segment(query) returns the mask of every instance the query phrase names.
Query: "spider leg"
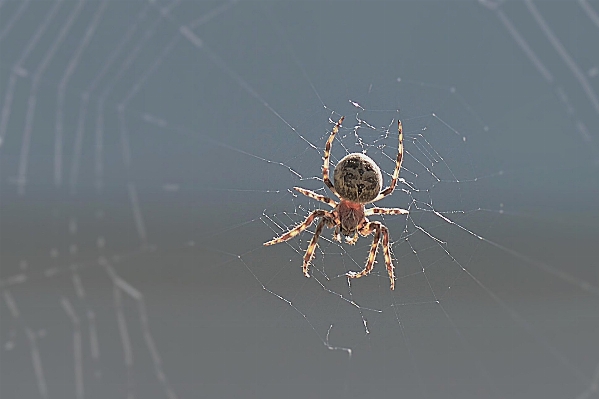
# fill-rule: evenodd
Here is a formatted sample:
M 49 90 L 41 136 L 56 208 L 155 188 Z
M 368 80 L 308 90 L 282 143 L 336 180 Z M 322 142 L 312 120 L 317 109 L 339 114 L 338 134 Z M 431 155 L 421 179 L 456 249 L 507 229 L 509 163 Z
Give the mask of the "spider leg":
M 309 215 L 304 221 L 304 222 L 287 232 L 282 235 L 267 242 L 262 245 L 268 246 L 273 245 L 279 243 L 284 242 L 296 236 L 311 225 L 316 217 L 328 217 L 333 218 L 333 214 L 327 211 L 323 210 L 316 210 Z
M 325 218 L 321 219 L 316 228 L 314 234 L 306 251 L 304 255 L 303 262 L 303 272 L 306 277 L 310 277 L 309 270 L 310 263 L 314 255 L 314 252 L 316 248 L 318 239 L 327 221 Z
M 359 278 L 368 275 L 372 271 L 376 257 L 378 246 L 380 240 L 381 228 L 382 224 L 379 222 L 370 222 L 363 227 L 359 231 L 361 235 L 366 236 L 374 231 L 374 235 L 373 240 L 369 254 L 367 260 L 365 268 L 361 272 L 357 273 L 352 271 L 348 272 L 346 275 L 351 278 Z
M 295 190 L 306 196 L 316 200 L 319 201 L 323 202 L 333 207 L 337 207 L 337 203 L 333 200 L 332 199 L 322 195 L 320 195 L 314 192 L 303 188 L 297 187 L 293 187 Z
M 329 175 L 329 171 L 330 155 L 332 144 L 341 124 L 344 120 L 344 116 L 342 116 L 333 128 L 332 132 L 328 139 L 326 143 L 324 152 L 323 175 L 323 181 L 332 192 L 338 197 L 339 196 L 335 189 L 333 184 L 330 180 Z
M 403 154 L 404 150 L 403 145 L 403 136 L 402 125 L 400 120 L 398 120 L 398 138 L 399 136 L 398 154 L 396 160 L 396 166 L 389 186 L 380 192 L 380 194 L 372 201 L 374 202 L 379 200 L 385 197 L 393 192 L 396 186 L 403 158 Z
M 359 278 L 367 275 L 373 270 L 381 234 L 383 235 L 383 249 L 386 267 L 391 283 L 390 289 L 394 290 L 395 281 L 394 268 L 390 252 L 389 241 L 389 233 L 387 228 L 379 222 L 370 222 L 360 229 L 360 234 L 366 236 L 371 233 L 374 232 L 373 242 L 370 250 L 365 268 L 362 271 L 358 273 L 351 271 L 346 274 L 349 278 Z
M 387 228 L 383 225 L 381 225 L 381 229 L 383 237 L 382 245 L 384 254 L 384 258 L 387 271 L 390 281 L 390 289 L 394 290 L 395 286 L 395 282 L 394 267 L 392 260 L 390 248 L 390 241 L 389 232 Z
M 374 207 L 365 210 L 365 216 L 369 216 L 377 214 L 380 215 L 394 215 L 409 214 L 409 211 L 404 209 L 398 208 L 386 208 Z

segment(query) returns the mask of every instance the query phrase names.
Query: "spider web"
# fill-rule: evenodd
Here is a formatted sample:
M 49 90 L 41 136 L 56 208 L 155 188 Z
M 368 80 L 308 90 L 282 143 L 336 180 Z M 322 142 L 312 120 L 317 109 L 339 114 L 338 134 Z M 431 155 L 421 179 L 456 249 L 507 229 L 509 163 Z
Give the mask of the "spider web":
M 597 346 L 599 281 L 593 244 L 598 232 L 597 187 L 599 106 L 597 100 L 598 55 L 592 49 L 599 32 L 599 4 L 583 0 L 575 3 L 384 4 L 335 3 L 309 7 L 282 3 L 143 1 L 126 2 L 0 1 L 0 70 L 1 264 L 0 383 L 3 397 L 74 397 L 181 398 L 203 396 L 277 397 L 395 395 L 410 397 L 500 397 L 597 398 L 599 366 Z M 309 230 L 285 244 L 263 248 L 262 243 L 301 222 L 311 210 L 326 207 L 290 189 L 297 185 L 326 195 L 321 174 L 323 149 L 333 124 L 342 115 L 347 116 L 333 146 L 332 164 L 349 152 L 365 152 L 378 163 L 388 184 L 397 150 L 396 120 L 403 120 L 405 156 L 396 192 L 376 205 L 410 209 L 409 216 L 376 217 L 390 229 L 397 282 L 392 293 L 381 254 L 370 276 L 349 281 L 344 273 L 363 269 L 372 237 L 361 238 L 354 247 L 331 241 L 331 230 L 323 231 L 308 280 L 301 273 L 302 256 L 312 236 Z

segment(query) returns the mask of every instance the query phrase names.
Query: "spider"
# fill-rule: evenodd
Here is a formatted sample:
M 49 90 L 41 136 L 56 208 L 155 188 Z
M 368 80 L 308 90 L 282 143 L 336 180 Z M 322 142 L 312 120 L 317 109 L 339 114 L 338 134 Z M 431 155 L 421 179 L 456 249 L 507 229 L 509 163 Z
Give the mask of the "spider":
M 393 192 L 397 184 L 403 156 L 403 137 L 401 120 L 398 120 L 399 143 L 395 169 L 389 186 L 381 191 L 383 180 L 380 168 L 370 157 L 360 153 L 351 153 L 342 158 L 336 166 L 334 172 L 334 185 L 329 178 L 329 166 L 332 143 L 344 119 L 342 116 L 334 127 L 325 145 L 323 168 L 323 181 L 330 190 L 341 201 L 337 202 L 330 198 L 300 187 L 292 187 L 297 191 L 304 195 L 333 207 L 333 211 L 315 210 L 299 225 L 280 236 L 263 244 L 267 246 L 287 241 L 296 236 L 311 225 L 316 218 L 321 218 L 303 258 L 303 272 L 306 277 L 310 277 L 309 270 L 310 263 L 313 258 L 318 239 L 324 227 L 335 228 L 333 238 L 342 243 L 342 234 L 348 244 L 355 245 L 360 235 L 365 237 L 374 232 L 373 240 L 365 268 L 359 272 L 350 271 L 345 275 L 349 278 L 359 278 L 367 275 L 373 270 L 378 247 L 381 237 L 385 263 L 390 281 L 390 289 L 394 290 L 395 285 L 394 266 L 391 259 L 389 233 L 388 228 L 378 221 L 370 222 L 366 216 L 377 215 L 394 215 L 409 214 L 408 210 L 397 208 L 386 208 L 374 207 L 366 209 L 365 205 L 380 200 Z

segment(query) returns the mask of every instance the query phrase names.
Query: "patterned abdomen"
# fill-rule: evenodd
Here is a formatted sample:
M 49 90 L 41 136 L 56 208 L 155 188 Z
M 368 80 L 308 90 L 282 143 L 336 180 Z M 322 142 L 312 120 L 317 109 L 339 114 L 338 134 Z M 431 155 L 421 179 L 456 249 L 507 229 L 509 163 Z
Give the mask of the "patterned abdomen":
M 363 154 L 357 153 L 351 153 L 341 159 L 335 168 L 334 173 L 334 186 L 339 195 L 344 199 L 354 202 L 361 203 L 367 203 L 372 201 L 377 197 L 381 190 L 383 181 L 381 171 L 374 161 L 369 157 Z

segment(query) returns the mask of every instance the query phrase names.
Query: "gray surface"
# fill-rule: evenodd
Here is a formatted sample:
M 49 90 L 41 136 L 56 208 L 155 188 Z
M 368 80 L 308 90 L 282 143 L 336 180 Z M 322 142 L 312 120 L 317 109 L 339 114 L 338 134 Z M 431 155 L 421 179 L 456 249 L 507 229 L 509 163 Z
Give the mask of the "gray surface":
M 597 51 L 599 2 L 430 2 L 363 3 L 347 2 L 82 2 L 1 1 L 0 13 L 0 290 L 0 394 L 2 398 L 188 398 L 207 397 L 306 398 L 329 397 L 476 398 L 599 398 L 599 275 L 596 246 L 599 233 L 599 145 L 599 55 Z M 261 245 L 321 205 L 287 191 L 296 184 L 326 194 L 320 175 L 322 150 L 332 123 L 342 115 L 347 117 L 333 148 L 333 163 L 348 152 L 364 150 L 378 162 L 388 183 L 397 147 L 393 121 L 400 115 L 406 136 L 405 183 L 380 206 L 410 207 L 410 216 L 383 218 L 390 230 L 398 278 L 395 291 L 390 293 L 381 255 L 371 276 L 347 283 L 343 273 L 362 268 L 371 240 L 363 237 L 355 247 L 332 243 L 329 230 L 323 235 L 310 280 L 302 276 L 300 265 L 310 234 L 270 248 Z

